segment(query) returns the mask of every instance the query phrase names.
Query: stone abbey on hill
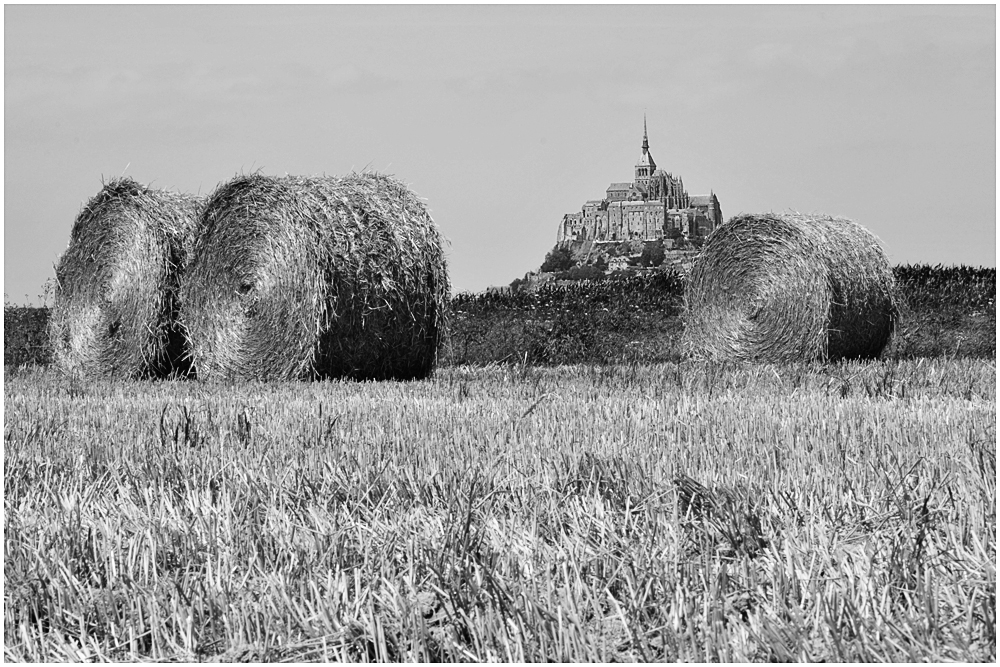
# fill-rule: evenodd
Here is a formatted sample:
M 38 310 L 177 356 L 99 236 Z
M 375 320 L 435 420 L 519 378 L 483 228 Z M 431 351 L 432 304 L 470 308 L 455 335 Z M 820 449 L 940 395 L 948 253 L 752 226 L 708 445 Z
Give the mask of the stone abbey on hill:
M 658 168 L 649 150 L 648 135 L 644 118 L 644 133 L 641 156 L 635 166 L 634 182 L 613 183 L 609 186 L 604 199 L 587 201 L 579 212 L 564 215 L 558 231 L 557 242 L 582 241 L 611 242 L 637 240 L 645 241 L 706 236 L 723 222 L 720 203 L 713 191 L 707 195 L 689 195 L 684 187 L 682 178 Z

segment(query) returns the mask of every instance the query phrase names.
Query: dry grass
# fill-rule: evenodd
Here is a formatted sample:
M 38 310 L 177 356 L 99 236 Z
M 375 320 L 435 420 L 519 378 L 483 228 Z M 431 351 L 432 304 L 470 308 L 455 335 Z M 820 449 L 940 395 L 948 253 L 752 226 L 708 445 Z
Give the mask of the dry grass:
M 891 339 L 899 313 L 892 269 L 875 236 L 849 219 L 826 216 L 770 213 L 737 216 L 713 232 L 693 267 L 685 295 L 685 347 L 692 356 L 718 360 L 801 361 L 816 359 L 876 359 Z
M 91 377 L 135 378 L 140 377 L 159 377 L 187 371 L 182 336 L 176 325 L 178 284 L 191 247 L 201 199 L 195 196 L 148 188 L 126 178 L 112 180 L 84 206 L 74 222 L 69 245 L 56 267 L 57 284 L 49 324 L 49 334 L 56 364 L 65 371 Z
M 218 188 L 206 206 L 192 265 L 182 290 L 182 315 L 199 379 L 270 380 L 334 377 L 373 379 L 425 377 L 433 370 L 444 329 L 450 288 L 441 237 L 424 204 L 399 181 L 384 175 L 365 173 L 340 177 L 294 177 L 240 176 Z
M 5 384 L 4 643 L 6 660 L 576 661 L 996 661 L 996 378 L 994 362 L 923 360 L 832 365 L 723 367 L 704 363 L 539 369 L 511 366 L 442 369 L 426 382 L 247 383 L 211 388 L 199 383 L 80 383 L 50 375 L 25 373 Z

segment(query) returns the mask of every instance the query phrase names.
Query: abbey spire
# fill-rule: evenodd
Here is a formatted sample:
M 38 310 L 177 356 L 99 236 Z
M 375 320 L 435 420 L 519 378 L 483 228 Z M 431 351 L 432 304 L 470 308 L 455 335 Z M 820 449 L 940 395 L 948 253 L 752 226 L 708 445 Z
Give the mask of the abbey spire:
M 648 135 L 646 118 L 644 113 L 644 132 L 642 146 L 642 153 L 638 161 L 635 166 L 635 176 L 634 181 L 644 192 L 648 185 L 650 180 L 656 170 L 656 165 L 649 150 Z

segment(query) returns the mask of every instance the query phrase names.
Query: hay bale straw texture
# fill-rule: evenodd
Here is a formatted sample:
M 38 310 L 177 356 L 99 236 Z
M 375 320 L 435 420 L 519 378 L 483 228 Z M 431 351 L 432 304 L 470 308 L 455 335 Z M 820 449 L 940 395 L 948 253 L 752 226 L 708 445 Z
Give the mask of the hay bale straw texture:
M 164 376 L 187 371 L 184 337 L 177 324 L 177 296 L 181 274 L 192 245 L 202 197 L 148 188 L 128 178 L 110 180 L 82 209 L 74 222 L 69 243 L 56 268 L 56 285 L 49 323 L 49 336 L 56 365 L 63 370 L 91 377 L 135 378 Z
M 891 338 L 898 316 L 896 289 L 891 267 L 875 236 L 851 220 L 831 216 L 771 213 L 737 216 L 713 232 L 693 265 L 685 293 L 684 346 L 693 358 L 772 362 L 821 359 L 877 358 Z
M 270 380 L 333 378 L 376 379 L 410 379 L 426 377 L 434 368 L 446 321 L 450 287 L 440 234 L 422 201 L 402 183 L 385 175 L 366 173 L 337 177 L 269 177 L 257 174 L 239 176 L 218 188 L 205 207 L 192 263 L 182 290 L 182 316 L 199 379 Z

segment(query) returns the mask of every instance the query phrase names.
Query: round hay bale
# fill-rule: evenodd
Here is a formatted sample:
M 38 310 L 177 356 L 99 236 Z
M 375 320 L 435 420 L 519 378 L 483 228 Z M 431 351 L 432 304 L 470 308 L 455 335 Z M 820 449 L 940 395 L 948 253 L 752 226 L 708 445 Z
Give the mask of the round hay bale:
M 893 272 L 875 236 L 851 220 L 831 216 L 769 213 L 737 216 L 713 232 L 693 266 L 685 292 L 684 345 L 690 356 L 707 359 L 776 362 L 819 359 L 826 360 L 878 357 L 891 338 L 899 314 Z
M 280 380 L 326 378 L 407 379 L 427 377 L 434 367 L 445 324 L 450 287 L 440 234 L 422 202 L 403 183 L 384 175 L 367 173 L 338 177 L 269 177 L 258 174 L 239 176 L 216 189 L 205 207 L 192 261 L 183 286 L 181 319 L 186 330 L 196 372 L 200 379 L 251 380 Z
M 187 371 L 183 334 L 177 325 L 177 298 L 180 276 L 193 241 L 201 197 L 148 188 L 127 177 L 105 183 L 101 191 L 86 203 L 74 222 L 68 247 L 56 266 L 56 285 L 48 328 L 55 364 L 63 370 L 91 377 L 104 376 L 118 378 L 162 377 Z

